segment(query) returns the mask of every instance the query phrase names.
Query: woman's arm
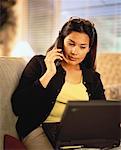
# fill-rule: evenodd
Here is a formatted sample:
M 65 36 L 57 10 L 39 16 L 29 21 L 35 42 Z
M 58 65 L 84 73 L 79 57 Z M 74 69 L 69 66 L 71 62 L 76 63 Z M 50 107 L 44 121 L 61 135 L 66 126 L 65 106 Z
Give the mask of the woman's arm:
M 23 114 L 30 113 L 30 111 L 39 104 L 41 107 L 41 103 L 43 103 L 43 101 L 39 98 L 43 98 L 45 94 L 46 89 L 43 86 L 40 81 L 40 78 L 42 74 L 41 62 L 42 64 L 44 60 L 43 56 L 34 56 L 30 61 L 25 68 L 23 72 L 20 80 L 18 86 L 14 92 L 12 96 L 11 103 L 12 101 L 12 107 L 15 114 L 16 115 L 18 116 Z
M 52 50 L 47 53 L 46 57 L 42 56 L 43 55 L 33 57 L 27 65 L 24 70 L 22 75 L 18 86 L 14 93 L 13 93 L 11 101 L 12 103 L 12 107 L 15 114 L 15 115 L 19 116 L 22 115 L 29 114 L 32 112 L 33 108 L 37 108 L 35 109 L 34 109 L 33 113 L 37 113 L 40 112 L 41 107 L 43 107 L 43 105 L 47 106 L 46 97 L 48 97 L 47 88 L 46 88 L 48 85 L 53 76 L 57 73 L 56 72 L 55 60 L 58 59 L 62 60 L 63 54 L 59 53 L 63 50 L 54 48 Z

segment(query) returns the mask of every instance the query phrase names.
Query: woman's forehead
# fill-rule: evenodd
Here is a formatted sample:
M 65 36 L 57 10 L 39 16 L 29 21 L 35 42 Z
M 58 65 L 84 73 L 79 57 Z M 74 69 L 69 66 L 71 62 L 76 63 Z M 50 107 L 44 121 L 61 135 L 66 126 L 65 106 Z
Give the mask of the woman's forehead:
M 83 41 L 84 43 L 87 42 L 85 43 L 89 42 L 89 38 L 88 34 L 81 32 L 83 33 L 77 32 L 72 32 L 67 36 L 66 36 L 65 40 L 72 41 L 70 42 L 75 42 L 81 44 Z

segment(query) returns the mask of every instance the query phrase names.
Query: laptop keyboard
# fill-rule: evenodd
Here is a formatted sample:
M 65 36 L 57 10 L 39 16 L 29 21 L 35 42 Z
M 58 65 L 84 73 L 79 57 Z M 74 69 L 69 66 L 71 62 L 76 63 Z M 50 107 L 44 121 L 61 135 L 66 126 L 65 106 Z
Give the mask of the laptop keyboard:
M 92 147 L 95 147 L 95 149 L 97 148 L 98 150 L 98 147 L 102 147 L 102 149 L 107 150 L 111 149 L 116 146 L 116 148 L 118 144 L 116 141 L 116 145 L 111 144 L 113 143 L 111 139 L 111 141 L 109 140 L 110 141 L 102 139 L 101 141 L 101 139 L 97 140 L 98 139 L 93 140 L 89 139 L 91 140 L 87 140 L 83 141 L 83 142 L 85 146 L 84 147 L 88 148 Z M 51 135 L 51 136 L 50 141 L 56 141 L 56 139 L 59 129 L 60 131 L 61 123 L 59 122 L 55 122 L 57 123 L 44 123 L 43 125 L 43 129 L 46 129 L 44 130 L 46 133 L 47 137 L 50 137 L 49 135 Z

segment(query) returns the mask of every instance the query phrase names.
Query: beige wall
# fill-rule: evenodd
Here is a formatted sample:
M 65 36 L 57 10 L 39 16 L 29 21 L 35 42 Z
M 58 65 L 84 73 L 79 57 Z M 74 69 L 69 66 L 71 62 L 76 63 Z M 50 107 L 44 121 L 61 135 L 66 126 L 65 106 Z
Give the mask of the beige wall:
M 28 27 L 27 29 L 28 21 L 28 9 L 27 11 L 28 7 L 28 0 L 17 0 L 16 11 L 15 9 L 17 16 L 18 19 L 17 24 L 18 24 L 17 29 L 17 35 L 16 40 L 18 41 L 24 39 L 27 35 Z

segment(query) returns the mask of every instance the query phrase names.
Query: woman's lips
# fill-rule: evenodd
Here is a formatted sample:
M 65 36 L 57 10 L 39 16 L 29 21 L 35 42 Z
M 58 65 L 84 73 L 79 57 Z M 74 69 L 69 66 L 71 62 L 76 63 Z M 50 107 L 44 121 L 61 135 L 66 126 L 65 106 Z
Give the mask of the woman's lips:
M 77 59 L 77 58 L 69 56 L 68 58 L 72 61 L 76 61 Z

